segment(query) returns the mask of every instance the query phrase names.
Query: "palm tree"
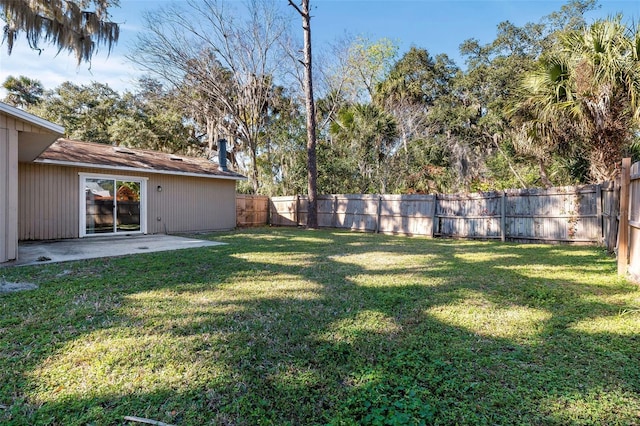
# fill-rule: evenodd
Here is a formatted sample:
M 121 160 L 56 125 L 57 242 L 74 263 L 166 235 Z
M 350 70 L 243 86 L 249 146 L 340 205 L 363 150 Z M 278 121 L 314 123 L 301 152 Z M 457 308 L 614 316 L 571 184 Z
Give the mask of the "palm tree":
M 354 182 L 358 182 L 360 192 L 365 193 L 375 190 L 385 193 L 388 173 L 387 161 L 391 154 L 392 141 L 397 137 L 397 129 L 395 121 L 391 116 L 373 104 L 357 104 L 341 109 L 338 113 L 336 119 L 331 125 L 330 132 L 340 143 L 346 146 L 356 167 L 357 171 L 353 176 Z
M 7 96 L 2 100 L 8 104 L 20 108 L 26 108 L 33 105 L 37 105 L 41 101 L 44 94 L 44 88 L 39 80 L 34 79 L 24 76 L 15 77 L 9 76 L 2 85 L 7 92 Z
M 520 117 L 524 136 L 520 142 L 529 138 L 528 144 L 539 143 L 547 152 L 559 150 L 570 141 L 586 155 L 590 163 L 590 174 L 593 181 L 613 180 L 617 175 L 619 161 L 631 143 L 640 119 L 640 33 L 629 29 L 621 23 L 621 17 L 597 21 L 588 27 L 560 34 L 560 48 L 540 60 L 538 69 L 526 75 L 522 86 L 523 96 L 520 103 L 512 112 L 512 116 Z
M 556 154 L 565 155 L 579 155 L 580 148 L 584 145 L 581 132 L 576 126 L 570 107 L 577 104 L 569 82 L 569 75 L 567 57 L 559 54 L 539 60 L 539 67 L 525 75 L 521 85 L 521 94 L 510 107 L 507 113 L 512 123 L 510 134 L 516 152 L 520 155 L 538 162 L 541 183 L 546 187 L 552 187 L 553 183 L 548 176 L 547 166 Z
M 105 45 L 110 52 L 113 46 L 117 43 L 119 36 L 119 25 L 109 20 L 108 8 L 112 6 L 118 6 L 120 0 L 0 0 L 0 16 L 5 22 L 3 42 L 6 41 L 9 55 L 12 51 L 19 32 L 24 32 L 31 48 L 41 50 L 39 46 L 41 41 L 53 44 L 57 47 L 59 52 L 63 50 L 74 53 L 79 65 L 82 61 L 89 62 L 98 45 Z M 92 2 L 95 7 L 94 11 L 85 10 Z

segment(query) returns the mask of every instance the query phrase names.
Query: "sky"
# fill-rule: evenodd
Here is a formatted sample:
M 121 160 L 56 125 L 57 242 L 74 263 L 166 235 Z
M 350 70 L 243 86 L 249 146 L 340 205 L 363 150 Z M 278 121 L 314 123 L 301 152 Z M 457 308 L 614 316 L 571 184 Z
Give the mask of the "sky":
M 465 67 L 458 51 L 460 44 L 470 38 L 478 39 L 482 44 L 495 40 L 497 24 L 507 20 L 516 25 L 523 25 L 529 22 L 538 22 L 542 17 L 560 9 L 565 1 L 536 0 L 311 0 L 312 10 L 312 36 L 313 48 L 318 51 L 348 34 L 355 36 L 361 35 L 373 40 L 387 38 L 398 44 L 401 54 L 413 46 L 427 49 L 432 56 L 442 53 L 449 55 L 460 67 Z M 142 74 L 124 57 L 129 53 L 139 31 L 144 31 L 141 18 L 144 13 L 171 4 L 172 0 L 120 0 L 120 8 L 112 8 L 112 20 L 120 24 L 121 33 L 119 42 L 109 56 L 104 48 L 95 55 L 90 65 L 86 64 L 77 65 L 74 57 L 62 51 L 58 56 L 56 47 L 44 45 L 44 51 L 40 54 L 30 49 L 24 40 L 20 40 L 14 47 L 13 55 L 8 56 L 5 44 L 0 45 L 0 82 L 4 82 L 8 76 L 24 75 L 39 80 L 46 89 L 52 89 L 65 81 L 71 81 L 77 84 L 89 84 L 92 80 L 107 84 L 117 91 L 135 90 L 135 80 Z M 640 0 L 601 0 L 599 10 L 587 14 L 587 21 L 622 13 L 625 23 L 640 22 Z M 301 34 L 300 19 L 291 7 L 284 7 L 291 11 L 293 29 Z M 0 97 L 4 97 L 4 92 L 0 91 Z M 288 1 L 281 0 L 284 6 Z

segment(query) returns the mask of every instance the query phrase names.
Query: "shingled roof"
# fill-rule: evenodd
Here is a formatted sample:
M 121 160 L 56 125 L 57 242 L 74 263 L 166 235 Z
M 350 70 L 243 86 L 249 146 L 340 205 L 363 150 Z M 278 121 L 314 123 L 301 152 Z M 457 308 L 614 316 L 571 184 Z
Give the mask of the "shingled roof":
M 243 175 L 230 171 L 223 171 L 219 169 L 218 164 L 203 158 L 176 155 L 157 151 L 136 149 L 64 139 L 59 139 L 53 144 L 36 159 L 35 163 L 98 168 L 116 170 L 181 175 L 238 180 L 245 179 Z

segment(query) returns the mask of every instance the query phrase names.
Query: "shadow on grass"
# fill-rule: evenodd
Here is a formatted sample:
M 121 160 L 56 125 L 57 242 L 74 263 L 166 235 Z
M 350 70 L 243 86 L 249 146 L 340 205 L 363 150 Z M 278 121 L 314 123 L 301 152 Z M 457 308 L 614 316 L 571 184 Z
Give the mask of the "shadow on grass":
M 16 424 L 120 424 L 124 415 L 137 415 L 176 424 L 616 424 L 634 424 L 640 411 L 636 288 L 615 277 L 615 265 L 597 249 L 418 239 L 327 231 L 262 229 L 210 236 L 231 243 L 227 246 L 9 270 L 10 277 L 41 283 L 39 291 L 0 297 L 0 405 L 0 421 Z

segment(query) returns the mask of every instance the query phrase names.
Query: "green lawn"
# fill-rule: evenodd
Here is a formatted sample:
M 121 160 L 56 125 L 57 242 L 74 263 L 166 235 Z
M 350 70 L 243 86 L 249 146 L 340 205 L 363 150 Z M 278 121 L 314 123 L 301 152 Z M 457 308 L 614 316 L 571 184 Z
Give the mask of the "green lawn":
M 37 282 L 39 290 L 0 295 L 0 424 L 23 425 L 126 424 L 123 416 L 139 416 L 178 425 L 332 424 L 608 424 L 640 424 L 640 290 L 616 275 L 615 261 L 595 247 L 525 245 L 399 237 L 357 233 L 267 228 L 204 236 L 229 245 L 90 261 L 0 269 L 0 280 Z

